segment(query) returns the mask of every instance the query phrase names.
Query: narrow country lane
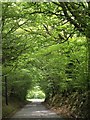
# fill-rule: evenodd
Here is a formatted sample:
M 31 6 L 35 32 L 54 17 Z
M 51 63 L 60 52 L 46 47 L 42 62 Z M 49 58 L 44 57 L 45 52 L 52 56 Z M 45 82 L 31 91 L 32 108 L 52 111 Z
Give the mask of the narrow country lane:
M 15 118 L 18 119 L 16 118 L 21 119 L 19 118 L 24 119 L 22 118 L 27 119 L 31 119 L 29 118 L 34 119 L 32 118 L 36 119 L 35 118 L 38 120 L 44 120 L 42 119 L 47 120 L 50 118 L 51 119 L 52 118 L 54 120 L 64 120 L 60 117 L 62 116 L 57 115 L 56 113 L 49 110 L 42 104 L 40 100 L 33 100 L 32 103 L 28 104 L 13 116 L 12 119 L 14 118 L 15 120 Z

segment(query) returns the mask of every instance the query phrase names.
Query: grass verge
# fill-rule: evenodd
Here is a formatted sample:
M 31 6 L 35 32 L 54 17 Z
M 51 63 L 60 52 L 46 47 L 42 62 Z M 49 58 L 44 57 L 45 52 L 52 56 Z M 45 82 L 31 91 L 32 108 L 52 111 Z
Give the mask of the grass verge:
M 7 106 L 5 103 L 5 98 L 3 96 L 2 101 L 2 117 L 5 118 L 10 118 L 12 116 L 26 104 L 26 102 L 22 102 L 16 99 L 9 100 L 11 99 L 7 100 L 9 101 Z

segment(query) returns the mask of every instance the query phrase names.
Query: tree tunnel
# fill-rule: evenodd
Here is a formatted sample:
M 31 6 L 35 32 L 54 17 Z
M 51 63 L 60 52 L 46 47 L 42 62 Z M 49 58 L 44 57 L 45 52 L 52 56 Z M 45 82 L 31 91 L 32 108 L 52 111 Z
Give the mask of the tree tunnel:
M 65 101 L 66 97 L 70 100 L 70 98 L 74 98 L 72 94 L 77 97 L 77 92 L 81 98 L 80 93 L 85 93 L 85 101 L 89 90 L 89 81 L 90 73 L 89 75 L 90 64 L 89 66 L 90 58 L 90 52 L 89 48 L 90 44 L 89 40 L 90 36 L 90 15 L 89 11 L 90 7 L 90 2 L 78 3 L 73 3 L 53 2 L 45 3 L 13 2 L 8 2 L 6 3 L 2 3 L 2 74 L 3 76 L 7 75 L 7 84 L 8 94 L 9 99 L 15 98 L 21 101 L 25 101 L 27 99 L 32 98 L 45 97 L 45 101 L 49 101 L 50 104 L 56 100 L 56 103 L 60 104 L 62 97 L 65 98 L 61 101 Z M 2 89 L 3 97 L 5 97 L 5 90 L 4 77 L 2 77 Z M 83 99 L 79 107 L 82 109 L 83 107 L 83 103 L 87 104 Z M 77 112 L 77 103 L 74 103 L 72 110 L 74 111 L 74 106 L 75 106 Z M 68 100 L 64 104 L 69 103 Z M 73 102 L 71 102 L 72 107 Z M 75 101 L 76 99 L 72 100 Z

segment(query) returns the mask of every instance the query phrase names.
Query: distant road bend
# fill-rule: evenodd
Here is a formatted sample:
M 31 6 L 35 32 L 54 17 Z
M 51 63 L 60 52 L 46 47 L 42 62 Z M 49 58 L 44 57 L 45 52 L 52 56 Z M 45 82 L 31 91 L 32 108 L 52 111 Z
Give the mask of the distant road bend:
M 20 119 L 21 120 L 22 119 L 23 120 L 23 118 L 26 120 L 30 120 L 28 119 L 32 120 L 30 119 L 35 120 L 37 120 L 35 119 L 40 120 L 44 120 L 42 119 L 46 120 L 50 120 L 48 119 L 53 120 L 51 119 L 56 120 L 65 120 L 61 118 L 62 117 L 56 114 L 56 113 L 49 110 L 41 103 L 44 102 L 38 99 L 35 100 L 32 100 L 32 102 L 24 106 L 24 108 L 23 108 L 14 115 L 11 119 L 13 120 L 13 117 L 15 119 L 16 117 L 17 120 Z

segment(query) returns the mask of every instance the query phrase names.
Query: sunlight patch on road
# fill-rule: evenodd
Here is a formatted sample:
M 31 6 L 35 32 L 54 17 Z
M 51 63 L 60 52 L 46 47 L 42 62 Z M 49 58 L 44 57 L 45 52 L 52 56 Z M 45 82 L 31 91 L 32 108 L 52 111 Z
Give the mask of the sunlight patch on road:
M 33 102 L 44 102 L 45 99 L 27 99 L 28 101 Z

